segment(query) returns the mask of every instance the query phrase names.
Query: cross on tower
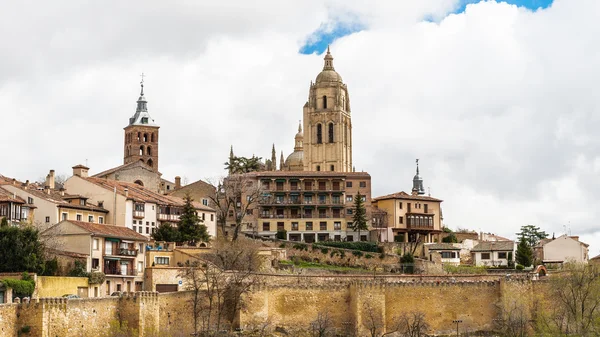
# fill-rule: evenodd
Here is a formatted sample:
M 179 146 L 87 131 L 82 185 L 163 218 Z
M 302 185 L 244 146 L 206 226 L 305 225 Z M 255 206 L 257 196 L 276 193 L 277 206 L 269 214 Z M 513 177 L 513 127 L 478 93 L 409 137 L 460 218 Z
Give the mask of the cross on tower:
M 143 84 L 144 80 L 144 77 L 147 76 L 143 73 L 141 73 L 140 77 L 141 75 L 141 82 L 139 83 Z

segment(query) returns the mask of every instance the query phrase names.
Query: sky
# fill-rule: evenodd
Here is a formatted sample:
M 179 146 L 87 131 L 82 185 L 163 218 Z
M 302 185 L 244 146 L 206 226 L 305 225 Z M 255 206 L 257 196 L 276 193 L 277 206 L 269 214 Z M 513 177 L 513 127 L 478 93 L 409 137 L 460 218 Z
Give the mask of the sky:
M 3 5 L 0 14 L 0 110 L 2 130 L 0 174 L 22 180 L 36 180 L 52 169 L 69 176 L 73 165 L 87 163 L 93 174 L 123 163 L 123 129 L 135 111 L 141 72 L 145 74 L 145 90 L 149 111 L 160 127 L 159 169 L 168 180 L 178 175 L 188 182 L 222 176 L 231 144 L 237 155 L 269 157 L 272 144 L 286 156 L 293 151 L 295 135 L 310 84 L 323 67 L 323 52 L 329 44 L 336 68 L 348 86 L 353 118 L 353 160 L 357 170 L 371 173 L 373 196 L 410 190 L 417 157 L 427 191 L 443 200 L 444 223 L 449 227 L 489 232 L 513 238 L 522 225 L 532 224 L 558 236 L 568 231 L 590 245 L 590 256 L 600 254 L 599 211 L 595 203 L 600 194 L 600 138 L 595 135 L 600 125 L 600 92 L 595 87 L 600 74 L 600 25 L 596 24 L 600 6 L 598 0 L 513 0 L 506 2 L 461 0 L 365 1 L 339 0 L 282 2 L 277 0 L 204 2 L 120 1 L 80 3 L 58 0 L 50 3 L 23 1 Z

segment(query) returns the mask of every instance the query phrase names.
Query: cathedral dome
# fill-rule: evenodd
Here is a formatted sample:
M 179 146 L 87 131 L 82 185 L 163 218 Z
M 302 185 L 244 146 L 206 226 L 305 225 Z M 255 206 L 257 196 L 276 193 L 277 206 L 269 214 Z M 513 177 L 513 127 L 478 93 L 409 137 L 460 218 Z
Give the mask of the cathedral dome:
M 304 165 L 303 162 L 303 151 L 301 150 L 299 151 L 295 151 L 289 155 L 285 161 L 285 166 L 289 168 L 289 169 L 293 171 L 302 170 Z
M 342 79 L 340 75 L 334 70 L 324 70 L 318 74 L 316 78 L 316 83 L 327 82 L 342 82 Z

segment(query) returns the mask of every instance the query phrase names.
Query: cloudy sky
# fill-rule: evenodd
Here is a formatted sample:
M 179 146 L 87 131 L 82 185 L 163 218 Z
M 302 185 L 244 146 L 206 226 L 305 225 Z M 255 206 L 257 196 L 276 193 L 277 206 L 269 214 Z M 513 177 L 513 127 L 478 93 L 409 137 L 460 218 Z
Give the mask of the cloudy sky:
M 596 199 L 600 194 L 600 139 L 595 132 L 600 125 L 600 91 L 596 87 L 600 77 L 599 0 L 513 0 L 506 2 L 466 0 L 349 1 L 108 1 L 83 4 L 57 0 L 52 2 L 22 1 L 2 5 L 0 12 L 0 109 L 2 130 L 0 174 L 22 180 L 35 180 L 51 170 L 70 175 L 72 165 L 87 162 L 93 174 L 122 163 L 123 128 L 135 110 L 141 72 L 146 73 L 145 88 L 150 113 L 161 128 L 159 168 L 167 180 L 179 175 L 190 181 L 223 175 L 223 165 L 232 144 L 237 155 L 269 157 L 272 143 L 287 156 L 293 149 L 293 140 L 311 82 L 322 68 L 323 49 L 330 43 L 335 67 L 349 87 L 353 110 L 354 166 L 373 175 L 373 196 L 410 189 L 415 157 L 421 159 L 421 172 L 432 195 L 444 199 L 445 223 L 452 228 L 470 228 L 512 237 L 522 224 L 534 224 L 557 236 L 570 227 L 572 234 L 591 244 L 590 255 L 600 254 L 600 232 Z

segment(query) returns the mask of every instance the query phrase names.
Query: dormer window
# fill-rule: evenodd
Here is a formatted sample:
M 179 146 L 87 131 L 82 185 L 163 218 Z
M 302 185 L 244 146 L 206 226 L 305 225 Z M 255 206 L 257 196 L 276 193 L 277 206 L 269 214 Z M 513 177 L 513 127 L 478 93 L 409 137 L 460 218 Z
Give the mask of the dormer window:
M 28 198 L 28 202 L 26 203 L 31 204 L 35 203 L 34 202 L 33 198 L 29 197 Z
M 79 199 L 79 204 L 83 206 L 87 205 L 86 204 L 86 200 L 84 199 Z
M 142 117 L 141 122 L 143 124 L 148 124 L 148 117 Z

